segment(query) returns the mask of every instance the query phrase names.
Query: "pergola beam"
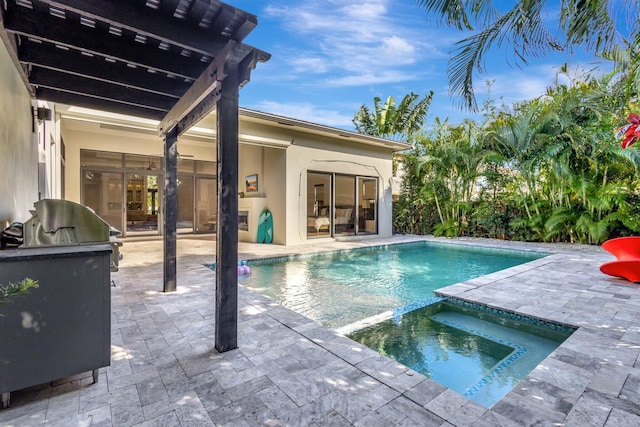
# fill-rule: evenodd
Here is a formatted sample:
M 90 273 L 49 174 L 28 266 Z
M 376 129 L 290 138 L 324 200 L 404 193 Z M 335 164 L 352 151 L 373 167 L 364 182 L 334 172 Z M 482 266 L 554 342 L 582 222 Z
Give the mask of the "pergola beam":
M 147 68 L 184 78 L 195 79 L 206 66 L 199 55 L 188 57 L 178 54 L 170 47 L 166 50 L 160 49 L 157 40 L 148 40 L 144 43 L 134 41 L 135 33 L 128 34 L 124 33 L 120 36 L 116 36 L 109 33 L 108 27 L 101 28 L 98 24 L 94 29 L 81 24 L 79 16 L 66 18 L 63 26 L 43 27 L 42 23 L 49 19 L 48 13 L 40 10 L 31 10 L 23 12 L 13 11 L 5 15 L 5 27 L 8 32 L 54 44 L 63 48 L 76 49 L 136 66 Z M 122 38 L 131 39 L 126 50 L 122 48 Z
M 163 134 L 170 131 L 212 92 L 213 92 L 220 83 L 226 76 L 224 72 L 225 68 L 225 63 L 236 45 L 234 41 L 230 40 L 227 44 L 212 61 L 182 97 L 167 114 L 158 126 L 159 133 Z M 180 133 L 182 133 L 189 129 L 185 126 L 181 126 Z
M 166 18 L 162 20 L 148 20 L 149 8 L 142 2 L 115 0 L 100 0 L 100 2 L 93 2 L 85 0 L 40 0 L 44 3 L 113 25 L 186 49 L 205 55 L 214 56 L 225 44 L 211 38 L 212 33 L 219 35 L 223 33 L 229 20 L 222 20 L 218 23 L 214 20 L 212 28 L 195 31 L 193 29 L 209 9 L 209 2 L 197 2 L 199 7 L 192 6 L 188 16 L 191 26 L 172 17 L 177 4 L 166 3 Z M 235 13 L 235 8 L 223 4 L 217 14 L 226 14 L 232 17 Z M 251 14 L 253 25 L 249 31 L 257 26 L 257 18 Z M 248 32 L 243 32 L 242 38 L 235 37 L 236 41 L 241 41 Z
M 183 79 L 175 78 L 169 78 L 163 73 L 153 73 L 144 67 L 133 68 L 122 62 L 107 62 L 103 57 L 97 56 L 90 57 L 76 50 L 69 50 L 55 49 L 45 43 L 37 43 L 27 39 L 22 42 L 18 49 L 21 64 L 30 65 L 110 83 L 137 90 L 180 98 L 190 86 L 192 81 L 187 82 Z
M 215 109 L 215 104 L 220 94 L 220 84 L 227 76 L 231 68 L 239 73 L 239 88 L 249 81 L 251 72 L 259 62 L 265 62 L 270 59 L 270 54 L 246 45 L 230 40 L 220 54 L 214 58 L 211 63 L 183 96 L 168 113 L 158 126 L 158 132 L 162 134 L 172 130 L 175 126 L 179 127 L 178 135 L 185 132 L 200 119 Z
M 103 96 L 92 96 L 88 95 L 81 90 L 65 92 L 54 88 L 37 87 L 35 91 L 35 98 L 45 100 L 57 103 L 82 107 L 128 115 L 156 120 L 160 120 L 166 113 L 166 110 L 154 108 L 140 104 L 117 102 L 110 98 Z
M 31 82 L 38 87 L 53 88 L 68 92 L 73 92 L 79 87 L 86 87 L 84 93 L 85 95 L 97 97 L 106 92 L 110 94 L 110 98 L 115 101 L 130 104 L 142 106 L 152 109 L 156 109 L 167 111 L 172 107 L 175 102 L 175 97 L 170 97 L 154 93 L 144 92 L 131 88 L 81 76 L 69 74 L 53 70 L 45 69 L 36 66 L 32 68 L 30 76 Z

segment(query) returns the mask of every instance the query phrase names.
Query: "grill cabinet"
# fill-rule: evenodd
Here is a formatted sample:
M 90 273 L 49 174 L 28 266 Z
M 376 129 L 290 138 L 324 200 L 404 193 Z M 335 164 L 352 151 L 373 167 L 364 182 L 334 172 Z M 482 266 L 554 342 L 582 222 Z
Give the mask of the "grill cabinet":
M 24 244 L 18 249 L 0 250 L 0 285 L 20 281 L 27 277 L 39 281 L 39 287 L 0 306 L 0 388 L 3 409 L 9 406 L 10 392 L 93 370 L 93 380 L 97 381 L 99 368 L 110 365 L 111 327 L 111 299 L 110 274 L 114 264 L 112 246 L 118 247 L 119 242 L 111 244 L 111 227 L 88 208 L 70 201 L 48 199 L 36 202 L 33 217 L 24 223 Z

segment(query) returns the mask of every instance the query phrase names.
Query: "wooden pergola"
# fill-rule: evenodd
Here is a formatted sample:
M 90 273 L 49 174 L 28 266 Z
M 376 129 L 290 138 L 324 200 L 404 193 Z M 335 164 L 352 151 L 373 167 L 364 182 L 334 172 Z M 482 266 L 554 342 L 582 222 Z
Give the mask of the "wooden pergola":
M 241 42 L 257 26 L 257 18 L 253 15 L 216 0 L 4 0 L 1 6 L 0 34 L 31 96 L 36 99 L 158 120 L 158 131 L 164 142 L 164 214 L 164 292 L 176 291 L 177 167 L 177 144 L 179 136 L 212 111 L 217 111 L 217 174 L 218 186 L 215 345 L 217 350 L 225 351 L 237 348 L 238 140 L 238 91 L 250 78 L 250 74 L 258 62 L 267 61 L 271 55 Z

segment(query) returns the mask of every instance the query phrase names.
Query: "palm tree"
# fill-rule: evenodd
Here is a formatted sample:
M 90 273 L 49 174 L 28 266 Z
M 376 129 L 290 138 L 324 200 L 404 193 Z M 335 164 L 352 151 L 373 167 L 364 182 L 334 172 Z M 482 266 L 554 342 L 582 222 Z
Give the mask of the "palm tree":
M 426 150 L 419 167 L 423 170 L 423 181 L 421 189 L 421 194 L 435 203 L 440 223 L 435 227 L 434 234 L 452 237 L 462 234 L 468 227 L 470 211 L 478 180 L 481 175 L 487 150 L 479 143 L 477 138 L 478 128 L 475 122 L 468 120 L 457 126 L 449 126 L 448 121 L 442 122 L 436 120 L 438 127 L 432 136 L 424 139 Z
M 492 0 L 475 0 L 471 1 L 415 0 L 429 14 L 434 14 L 446 25 L 462 30 L 477 31 L 472 35 L 461 40 L 454 45 L 448 71 L 451 95 L 462 97 L 462 105 L 473 112 L 478 110 L 473 88 L 473 70 L 484 73 L 484 56 L 493 45 L 509 44 L 513 49 L 513 59 L 517 66 L 526 64 L 529 57 L 543 56 L 550 51 L 569 51 L 572 47 L 584 45 L 597 55 L 610 57 L 623 65 L 623 52 L 631 50 L 634 54 L 630 56 L 632 60 L 625 68 L 635 71 L 634 77 L 637 84 L 638 56 L 637 51 L 640 40 L 640 10 L 637 6 L 637 0 L 628 0 L 612 2 L 605 0 L 560 0 L 561 10 L 559 20 L 560 40 L 545 25 L 542 14 L 547 4 L 547 0 L 517 0 L 511 9 L 502 14 Z
M 355 125 L 358 132 L 363 134 L 410 142 L 422 127 L 424 125 L 428 111 L 433 95 L 433 90 L 429 94 L 420 99 L 418 95 L 413 92 L 405 96 L 397 107 L 394 97 L 389 96 L 385 104 L 381 104 L 381 100 L 378 96 L 374 98 L 374 110 L 372 111 L 363 104 L 352 120 Z
M 543 154 L 546 150 L 549 138 L 555 131 L 556 119 L 555 115 L 547 110 L 542 102 L 535 100 L 519 107 L 519 111 L 514 115 L 505 114 L 499 119 L 486 129 L 484 136 L 485 143 L 503 156 L 506 160 L 505 167 L 516 172 L 518 178 L 512 184 L 516 193 L 520 193 L 517 199 L 521 202 L 529 220 L 534 219 L 534 215 L 540 215 L 539 205 L 535 202 L 539 195 L 539 180 L 540 164 L 544 158 Z

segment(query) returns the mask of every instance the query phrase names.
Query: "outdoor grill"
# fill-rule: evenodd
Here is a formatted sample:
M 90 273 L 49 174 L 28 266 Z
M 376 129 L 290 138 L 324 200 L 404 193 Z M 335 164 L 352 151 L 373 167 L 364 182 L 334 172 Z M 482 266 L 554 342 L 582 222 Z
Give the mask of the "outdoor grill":
M 10 392 L 92 371 L 93 381 L 97 381 L 99 368 L 110 365 L 111 345 L 111 272 L 118 269 L 120 243 L 116 237 L 119 233 L 87 207 L 70 201 L 47 199 L 36 202 L 31 218 L 23 224 L 23 245 L 0 252 L 0 284 L 16 283 L 26 278 L 36 281 L 39 286 L 5 304 L 0 309 L 0 343 L 10 343 L 10 345 L 0 345 L 0 395 L 2 409 L 10 406 Z
M 35 210 L 31 211 L 32 217 L 24 223 L 24 240 L 23 247 L 28 247 L 109 242 L 112 249 L 110 260 L 110 268 L 111 272 L 118 271 L 119 262 L 122 258 L 119 248 L 123 245 L 117 237 L 122 233 L 110 225 L 97 215 L 92 209 L 68 200 L 50 199 L 45 199 L 34 203 Z

